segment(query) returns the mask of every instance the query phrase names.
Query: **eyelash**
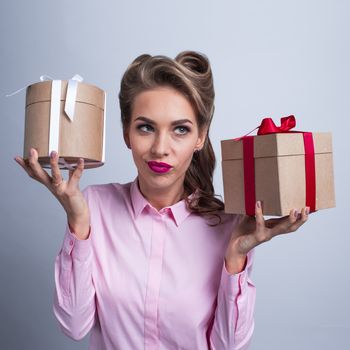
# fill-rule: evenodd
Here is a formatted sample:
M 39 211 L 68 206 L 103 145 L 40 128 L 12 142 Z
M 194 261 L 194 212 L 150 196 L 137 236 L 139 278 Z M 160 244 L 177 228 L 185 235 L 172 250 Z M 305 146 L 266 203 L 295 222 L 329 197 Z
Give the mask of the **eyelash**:
M 186 126 L 180 126 L 182 125 L 178 126 L 177 125 L 176 129 L 178 128 L 182 128 L 186 130 L 186 133 L 178 134 L 176 135 L 182 136 L 186 135 L 189 131 L 190 133 L 190 129 Z M 139 124 L 141 125 L 137 126 L 137 129 L 141 131 L 144 131 L 142 130 L 141 129 L 141 128 L 146 126 L 152 128 L 153 130 L 153 127 L 151 125 L 147 124 Z

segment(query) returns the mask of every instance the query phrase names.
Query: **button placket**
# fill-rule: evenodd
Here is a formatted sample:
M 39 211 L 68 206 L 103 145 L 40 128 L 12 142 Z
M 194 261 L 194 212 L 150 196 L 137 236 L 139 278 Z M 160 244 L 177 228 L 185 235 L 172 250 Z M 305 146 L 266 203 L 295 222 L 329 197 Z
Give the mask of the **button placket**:
M 145 312 L 145 350 L 158 349 L 159 343 L 158 322 L 158 316 L 159 294 L 161 278 L 163 258 L 164 236 L 165 232 L 164 225 L 163 216 L 156 212 L 153 222 L 153 226 L 151 238 L 151 248 L 148 279 L 146 295 Z

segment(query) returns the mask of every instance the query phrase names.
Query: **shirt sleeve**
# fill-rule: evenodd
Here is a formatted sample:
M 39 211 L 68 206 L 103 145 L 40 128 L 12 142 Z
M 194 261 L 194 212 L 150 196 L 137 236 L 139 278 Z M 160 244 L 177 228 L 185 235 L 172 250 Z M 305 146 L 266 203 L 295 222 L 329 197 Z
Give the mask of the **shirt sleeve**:
M 251 279 L 251 275 L 255 248 L 248 252 L 246 265 L 244 270 L 236 274 L 230 274 L 225 267 L 225 262 L 223 259 L 223 264 L 220 284 L 219 286 L 217 304 L 214 320 L 209 339 L 211 350 L 248 350 L 254 329 L 254 313 L 256 294 L 256 289 Z
M 88 238 L 84 240 L 80 239 L 71 231 L 67 221 L 62 247 L 56 257 L 54 267 L 55 288 L 54 292 L 53 311 L 63 333 L 73 339 L 78 340 L 82 339 L 90 330 L 94 324 L 95 314 L 95 290 L 92 278 L 92 268 L 93 256 L 91 235 L 93 235 L 93 228 L 90 224 L 90 233 Z M 88 202 L 88 187 L 82 191 Z M 92 216 L 90 209 L 90 217 Z

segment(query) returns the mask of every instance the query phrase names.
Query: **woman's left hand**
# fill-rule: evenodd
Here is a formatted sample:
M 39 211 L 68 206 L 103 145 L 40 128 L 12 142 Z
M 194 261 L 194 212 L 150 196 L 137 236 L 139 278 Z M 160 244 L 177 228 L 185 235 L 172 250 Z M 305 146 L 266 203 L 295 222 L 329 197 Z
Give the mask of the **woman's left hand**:
M 278 218 L 273 218 L 265 221 L 260 202 L 258 201 L 255 206 L 255 216 L 243 215 L 235 228 L 225 254 L 226 265 L 237 266 L 237 260 L 245 261 L 246 256 L 251 249 L 262 243 L 269 241 L 275 236 L 296 231 L 297 229 L 307 221 L 309 213 L 309 207 L 302 208 L 299 214 L 297 209 L 291 210 L 289 215 Z

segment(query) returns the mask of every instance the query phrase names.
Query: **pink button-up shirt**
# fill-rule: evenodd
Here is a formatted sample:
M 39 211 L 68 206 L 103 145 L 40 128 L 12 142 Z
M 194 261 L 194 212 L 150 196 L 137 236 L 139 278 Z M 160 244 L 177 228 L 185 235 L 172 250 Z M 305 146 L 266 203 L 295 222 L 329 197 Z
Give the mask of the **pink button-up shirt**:
M 79 341 L 91 330 L 89 350 L 100 350 L 164 350 L 247 349 L 254 329 L 254 310 L 256 294 L 255 287 L 250 278 L 252 269 L 254 250 L 249 251 L 245 270 L 236 274 L 231 274 L 226 270 L 224 259 L 226 248 L 239 215 L 222 213 L 223 224 L 213 227 L 208 226 L 204 218 L 188 211 L 184 200 L 158 211 L 143 196 L 139 189 L 137 176 L 134 181 L 124 184 L 116 183 L 89 185 L 82 191 L 89 205 L 91 222 L 89 238 L 81 241 L 70 229 L 67 222 L 62 248 L 55 260 L 55 288 L 53 310 L 64 334 Z

